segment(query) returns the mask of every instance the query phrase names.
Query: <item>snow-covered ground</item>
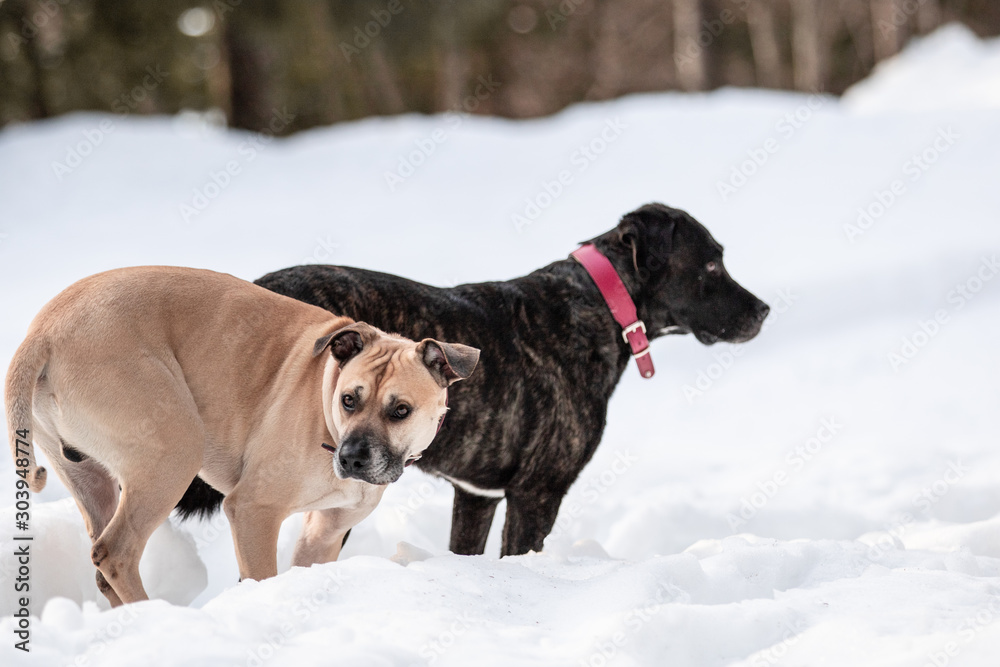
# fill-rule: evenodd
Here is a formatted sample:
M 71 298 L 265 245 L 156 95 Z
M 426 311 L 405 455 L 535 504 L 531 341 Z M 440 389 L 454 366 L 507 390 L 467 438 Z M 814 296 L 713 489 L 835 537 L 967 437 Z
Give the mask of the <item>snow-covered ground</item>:
M 339 563 L 287 571 L 299 518 L 289 519 L 281 538 L 282 574 L 270 581 L 239 583 L 226 520 L 164 525 L 149 543 L 142 567 L 152 601 L 110 611 L 95 587 L 81 517 L 55 478 L 33 504 L 31 654 L 14 651 L 14 487 L 0 494 L 0 634 L 3 665 L 698 665 L 994 666 L 1000 646 L 1000 277 L 1000 186 L 1000 41 L 982 42 L 954 26 L 914 45 L 843 99 L 729 89 L 706 95 L 649 95 L 575 107 L 553 118 L 520 122 L 459 116 L 374 118 L 272 141 L 212 128 L 194 116 L 154 118 L 78 115 L 0 131 L 0 358 L 5 366 L 38 308 L 72 281 L 103 269 L 134 264 L 190 264 L 250 278 L 306 260 L 362 266 L 441 285 L 515 277 L 568 254 L 578 242 L 611 228 L 622 214 L 653 199 L 688 209 L 723 242 L 733 277 L 773 305 L 766 331 L 744 347 L 703 347 L 688 336 L 655 342 L 656 377 L 646 382 L 630 367 L 612 401 L 604 443 L 567 498 L 544 553 L 498 560 L 501 509 L 485 557 L 457 557 L 447 553 L 451 487 L 412 469 L 389 490 L 376 513 L 356 528 Z M 11 479 L 12 462 L 0 455 L 0 477 Z

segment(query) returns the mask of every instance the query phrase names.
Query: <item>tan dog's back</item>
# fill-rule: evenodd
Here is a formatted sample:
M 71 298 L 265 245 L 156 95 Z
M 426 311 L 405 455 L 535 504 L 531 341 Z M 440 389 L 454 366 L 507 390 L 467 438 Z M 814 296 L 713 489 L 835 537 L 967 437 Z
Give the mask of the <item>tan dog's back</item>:
M 258 404 L 282 372 L 282 365 L 309 360 L 309 354 L 288 355 L 289 348 L 300 342 L 307 330 L 314 327 L 317 338 L 339 320 L 322 309 L 305 305 L 228 275 L 205 270 L 157 266 L 119 269 L 84 278 L 59 294 L 37 315 L 28 334 L 48 348 L 48 358 L 35 409 L 44 423 L 82 453 L 102 461 L 116 477 L 126 473 L 119 447 L 151 447 L 150 437 L 179 414 L 188 413 L 191 421 L 212 425 L 224 422 L 227 433 L 200 433 L 200 437 L 211 436 L 208 456 L 225 456 L 225 448 L 235 449 L 258 416 L 251 413 L 231 424 L 234 406 Z M 230 395 L 222 402 L 212 394 L 221 384 Z M 193 422 L 183 430 L 188 435 L 202 427 Z M 239 465 L 238 456 L 234 454 L 227 467 Z M 107 431 L 94 430 L 96 425 L 107 425 Z

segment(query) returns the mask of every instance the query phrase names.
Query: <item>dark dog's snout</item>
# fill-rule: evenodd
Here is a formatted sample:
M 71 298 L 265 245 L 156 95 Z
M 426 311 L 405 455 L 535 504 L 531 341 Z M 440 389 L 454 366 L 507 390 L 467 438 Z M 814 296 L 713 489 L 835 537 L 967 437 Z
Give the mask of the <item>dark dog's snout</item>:
M 770 312 L 770 308 L 767 304 L 762 301 L 758 301 L 757 308 L 757 315 L 758 321 L 763 322 L 766 318 Z
M 752 301 L 745 313 L 742 325 L 734 328 L 732 337 L 728 339 L 731 342 L 745 342 L 753 338 L 761 331 L 764 322 L 770 312 L 770 307 L 765 303 L 751 294 L 747 293 Z
M 371 461 L 372 457 L 371 448 L 366 439 L 361 438 L 349 440 L 341 445 L 338 453 L 341 465 L 344 471 L 350 474 L 359 473 L 365 469 Z

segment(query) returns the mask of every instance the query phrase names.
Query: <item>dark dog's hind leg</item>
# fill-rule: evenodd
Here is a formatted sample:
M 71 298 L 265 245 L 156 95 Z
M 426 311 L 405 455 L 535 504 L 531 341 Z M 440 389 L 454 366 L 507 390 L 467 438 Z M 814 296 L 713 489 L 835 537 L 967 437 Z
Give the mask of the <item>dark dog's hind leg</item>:
M 550 533 L 555 522 L 564 493 L 536 492 L 530 493 L 507 493 L 507 509 L 503 533 L 502 556 L 524 554 L 530 551 L 542 552 L 545 537 Z
M 484 553 L 486 543 L 495 512 L 500 498 L 487 497 L 471 494 L 456 486 L 455 491 L 451 532 L 450 549 L 453 553 L 463 555 L 476 555 Z

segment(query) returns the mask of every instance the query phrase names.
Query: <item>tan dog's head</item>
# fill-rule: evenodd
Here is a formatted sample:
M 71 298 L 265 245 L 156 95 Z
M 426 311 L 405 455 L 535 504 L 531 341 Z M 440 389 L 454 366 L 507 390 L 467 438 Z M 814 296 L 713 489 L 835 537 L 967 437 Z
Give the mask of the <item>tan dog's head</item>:
M 426 339 L 420 342 L 385 333 L 365 323 L 356 323 L 339 329 L 315 341 L 314 356 L 329 350 L 331 357 L 324 374 L 323 407 L 328 429 L 337 441 L 333 464 L 336 475 L 342 479 L 353 478 L 376 485 L 388 484 L 398 479 L 406 465 L 419 457 L 430 444 L 447 409 L 447 387 L 456 381 L 468 378 L 476 366 L 481 351 L 472 347 Z

